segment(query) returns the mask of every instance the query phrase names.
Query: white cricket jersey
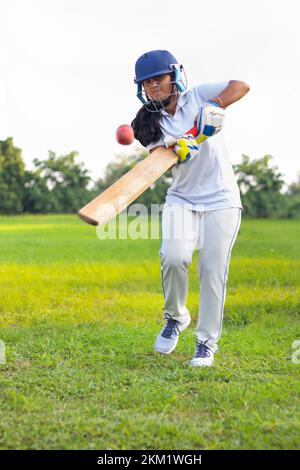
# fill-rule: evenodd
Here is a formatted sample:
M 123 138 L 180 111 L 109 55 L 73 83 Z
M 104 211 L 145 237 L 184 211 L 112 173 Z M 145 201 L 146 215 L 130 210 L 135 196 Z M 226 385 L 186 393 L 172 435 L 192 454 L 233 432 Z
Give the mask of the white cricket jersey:
M 166 199 L 167 204 L 191 205 L 193 209 L 206 211 L 234 207 L 243 208 L 240 197 L 240 193 L 229 157 L 222 129 L 221 132 L 209 138 L 200 145 L 199 154 L 189 161 L 176 165 L 172 168 L 173 182 L 167 192 Z M 159 145 L 164 145 L 163 139 L 167 134 L 176 137 L 180 137 L 193 127 L 195 118 L 203 104 L 220 93 L 227 87 L 229 82 L 204 84 L 190 89 L 179 95 L 175 115 L 171 115 L 162 109 L 160 123 L 163 137 L 158 141 L 147 146 L 148 151 Z

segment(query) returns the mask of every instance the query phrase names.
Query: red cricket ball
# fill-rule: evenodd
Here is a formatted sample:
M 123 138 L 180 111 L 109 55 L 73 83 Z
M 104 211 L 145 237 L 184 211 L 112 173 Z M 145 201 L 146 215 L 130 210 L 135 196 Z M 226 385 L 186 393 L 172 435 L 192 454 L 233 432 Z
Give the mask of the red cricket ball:
M 116 138 L 119 144 L 126 145 L 130 145 L 134 140 L 134 133 L 133 129 L 130 125 L 124 124 L 118 127 L 116 131 Z

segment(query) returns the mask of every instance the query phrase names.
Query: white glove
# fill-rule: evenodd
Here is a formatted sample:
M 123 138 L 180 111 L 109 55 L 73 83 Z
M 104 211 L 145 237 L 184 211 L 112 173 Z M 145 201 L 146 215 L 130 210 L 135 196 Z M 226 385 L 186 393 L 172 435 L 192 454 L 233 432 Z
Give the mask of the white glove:
M 225 110 L 212 100 L 210 100 L 202 106 L 199 113 L 196 118 L 197 122 L 198 134 L 196 137 L 197 143 L 199 138 L 203 136 L 209 137 L 216 134 L 221 131 L 224 125 L 225 115 Z
M 178 155 L 178 163 L 182 163 L 192 159 L 199 153 L 199 148 L 194 136 L 191 134 L 186 134 L 179 138 L 175 138 L 171 136 L 166 136 L 164 139 L 164 143 L 166 147 L 173 147 L 173 151 Z

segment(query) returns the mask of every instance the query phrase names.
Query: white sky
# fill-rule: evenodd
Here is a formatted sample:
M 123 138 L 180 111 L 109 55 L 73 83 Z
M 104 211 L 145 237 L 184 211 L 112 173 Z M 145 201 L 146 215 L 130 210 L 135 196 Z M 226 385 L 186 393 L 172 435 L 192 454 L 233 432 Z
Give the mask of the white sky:
M 233 163 L 240 161 L 242 152 L 256 158 L 271 154 L 288 182 L 295 180 L 300 169 L 300 153 L 297 138 L 298 134 L 300 101 L 300 3 L 296 0 L 216 0 L 209 2 L 201 0 L 153 0 L 149 1 L 127 0 L 0 0 L 1 25 L 0 32 L 0 141 L 12 135 L 16 145 L 23 149 L 23 157 L 30 168 L 33 158 L 46 158 L 49 149 L 61 154 L 76 149 L 94 179 L 101 176 L 105 167 L 123 147 L 115 142 L 115 129 L 122 123 L 130 123 L 140 106 L 133 81 L 135 60 L 143 53 L 155 49 L 168 49 L 185 67 L 190 85 L 234 79 L 247 81 L 251 87 L 250 94 L 228 109 L 224 133 Z

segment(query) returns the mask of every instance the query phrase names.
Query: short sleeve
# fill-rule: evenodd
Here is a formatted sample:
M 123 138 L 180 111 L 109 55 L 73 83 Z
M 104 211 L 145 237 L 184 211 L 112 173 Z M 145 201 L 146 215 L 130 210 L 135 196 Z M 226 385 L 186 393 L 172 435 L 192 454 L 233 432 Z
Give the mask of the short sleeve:
M 164 143 L 163 138 L 161 138 L 156 142 L 152 142 L 146 147 L 148 151 L 152 150 L 155 147 L 160 146 L 164 146 Z
M 205 102 L 210 99 L 215 97 L 219 94 L 228 86 L 229 82 L 230 81 L 223 81 L 225 82 L 212 83 L 202 84 L 193 88 L 191 90 L 195 95 L 198 101 L 201 103 Z

